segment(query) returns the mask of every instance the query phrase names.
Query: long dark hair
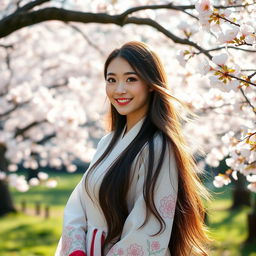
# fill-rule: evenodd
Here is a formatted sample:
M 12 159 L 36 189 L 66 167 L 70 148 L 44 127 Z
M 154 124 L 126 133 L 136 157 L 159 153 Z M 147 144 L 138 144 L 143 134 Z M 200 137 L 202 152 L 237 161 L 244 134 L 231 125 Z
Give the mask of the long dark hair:
M 176 256 L 199 255 L 207 255 L 205 245 L 208 240 L 203 222 L 205 210 L 200 197 L 207 194 L 207 193 L 196 174 L 196 165 L 188 149 L 182 134 L 181 123 L 181 118 L 178 111 L 174 106 L 174 102 L 183 104 L 170 94 L 167 85 L 167 78 L 162 64 L 158 57 L 146 44 L 139 42 L 130 42 L 123 45 L 120 49 L 116 49 L 110 54 L 105 63 L 104 70 L 104 75 L 106 80 L 107 69 L 111 61 L 118 57 L 125 59 L 138 74 L 141 79 L 152 89 L 148 112 L 143 122 L 141 129 L 135 138 L 108 169 L 101 184 L 99 194 L 99 202 L 108 226 L 108 233 L 105 241 L 105 245 L 119 239 L 126 219 L 129 213 L 126 199 L 130 181 L 130 170 L 135 158 L 140 152 L 144 145 L 148 145 L 149 153 L 149 161 L 146 178 L 143 190 L 143 194 L 147 209 L 146 218 L 143 225 L 147 222 L 149 215 L 152 214 L 156 217 L 160 224 L 160 229 L 157 234 L 161 232 L 166 228 L 165 223 L 159 213 L 154 203 L 154 189 L 164 158 L 165 150 L 170 144 L 173 149 L 178 171 L 178 194 L 171 238 L 170 239 L 169 247 L 171 254 Z M 95 168 L 108 154 L 115 145 L 125 126 L 126 122 L 126 117 L 119 114 L 111 104 L 110 118 L 111 128 L 113 132 L 113 136 L 107 148 L 103 154 L 90 169 L 88 174 L 92 172 Z M 154 136 L 156 133 L 160 134 L 162 139 L 162 148 L 159 160 L 155 164 L 154 149 Z M 88 190 L 88 175 L 85 181 L 86 190 Z M 153 170 L 153 166 L 157 166 L 156 170 Z

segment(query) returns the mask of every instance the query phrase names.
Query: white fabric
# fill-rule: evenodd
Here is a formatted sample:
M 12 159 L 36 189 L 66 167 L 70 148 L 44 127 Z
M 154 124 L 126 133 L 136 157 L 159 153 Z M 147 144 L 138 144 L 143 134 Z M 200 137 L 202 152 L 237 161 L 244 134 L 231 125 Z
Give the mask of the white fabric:
M 131 176 L 131 183 L 127 197 L 129 213 L 124 225 L 120 240 L 113 245 L 108 245 L 103 256 L 114 256 L 118 255 L 131 256 L 149 256 L 153 255 L 170 256 L 168 245 L 171 233 L 176 202 L 178 186 L 177 170 L 174 155 L 169 145 L 164 156 L 164 160 L 156 185 L 154 202 L 166 225 L 165 231 L 155 236 L 151 236 L 158 232 L 160 225 L 156 218 L 152 215 L 144 226 L 139 228 L 145 220 L 146 212 L 145 204 L 143 196 L 143 186 L 148 164 L 148 146 L 146 145 L 137 156 L 132 165 Z M 67 256 L 77 250 L 82 250 L 89 256 L 92 249 L 94 252 L 94 256 L 101 256 L 101 244 L 102 236 L 107 234 L 107 224 L 98 202 L 98 194 L 101 182 L 108 168 L 119 155 L 132 141 L 138 133 L 144 120 L 143 118 L 129 131 L 125 135 L 121 137 L 111 152 L 92 173 L 88 176 L 90 197 L 86 192 L 84 182 L 85 174 L 70 196 L 64 211 L 63 232 L 56 251 L 55 256 Z M 113 134 L 111 133 L 102 138 L 98 145 L 97 150 L 89 167 L 90 168 L 104 152 L 108 145 L 111 139 Z M 162 146 L 162 138 L 157 134 L 154 138 L 155 154 L 155 162 L 159 158 Z M 94 239 L 94 248 L 91 249 L 92 243 Z

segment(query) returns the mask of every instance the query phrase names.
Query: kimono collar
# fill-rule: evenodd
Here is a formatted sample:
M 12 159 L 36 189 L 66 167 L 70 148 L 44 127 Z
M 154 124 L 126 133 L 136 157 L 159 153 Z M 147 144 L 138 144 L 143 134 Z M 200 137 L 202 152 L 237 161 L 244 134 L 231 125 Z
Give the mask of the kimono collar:
M 122 132 L 120 137 L 122 141 L 125 137 L 131 137 L 135 138 L 138 133 L 140 130 L 146 117 L 147 116 L 144 116 L 125 134 L 126 128 L 127 130 L 127 126 L 126 124 Z

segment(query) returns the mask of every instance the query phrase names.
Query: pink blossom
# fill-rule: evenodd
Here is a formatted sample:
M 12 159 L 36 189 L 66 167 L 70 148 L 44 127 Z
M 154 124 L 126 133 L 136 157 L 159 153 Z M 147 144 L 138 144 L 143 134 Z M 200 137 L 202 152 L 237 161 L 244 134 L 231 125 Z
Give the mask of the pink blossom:
M 57 180 L 51 179 L 46 182 L 46 186 L 49 188 L 55 188 L 57 185 Z
M 0 172 L 0 180 L 4 180 L 6 177 L 6 173 L 1 171 Z
M 248 44 L 253 44 L 254 43 L 256 39 L 256 35 L 255 34 L 251 34 L 246 36 L 245 37 L 245 42 Z
M 240 30 L 243 36 L 247 36 L 254 33 L 254 28 L 251 26 L 247 24 L 243 24 L 240 26 Z
M 212 6 L 210 1 L 208 0 L 200 0 L 202 1 L 198 1 L 195 5 L 195 7 L 199 14 L 203 14 L 205 13 L 209 14 L 209 12 L 212 12 Z
M 142 247 L 143 246 L 141 246 L 137 244 L 132 244 L 127 250 L 127 254 L 128 252 L 127 256 L 143 256 L 144 254 Z
M 181 66 L 185 66 L 187 62 L 187 60 L 185 58 L 184 51 L 182 50 L 180 50 L 177 55 L 176 58 Z
M 234 25 L 229 25 L 229 27 L 221 32 L 220 34 L 219 32 L 218 39 L 220 43 L 227 43 L 235 39 L 239 31 L 239 27 L 238 27 Z
M 75 237 L 77 240 L 82 240 L 82 238 L 80 234 L 76 234 Z
M 207 59 L 205 59 L 201 61 L 198 65 L 198 70 L 201 75 L 206 75 L 211 69 L 211 67 Z
M 117 250 L 117 254 L 120 255 L 124 255 L 124 252 L 122 248 L 120 248 Z
M 61 253 L 64 255 L 66 255 L 67 252 L 69 252 L 72 245 L 73 239 L 67 235 L 64 234 L 62 237 L 62 248 Z
M 176 198 L 175 198 L 171 195 L 167 196 L 166 196 L 160 200 L 160 211 L 163 217 L 166 218 L 173 218 L 175 212 Z
M 256 175 L 247 175 L 246 177 L 247 181 L 252 182 L 256 182 Z
M 252 183 L 247 186 L 250 191 L 255 192 L 256 192 L 256 182 L 255 182 L 253 183 Z
M 153 241 L 151 245 L 151 247 L 152 251 L 156 251 L 160 249 L 160 243 L 157 241 Z
M 219 175 L 215 177 L 213 183 L 215 187 L 219 188 L 225 186 L 223 185 L 228 185 L 231 181 L 229 177 L 225 175 Z
M 231 175 L 232 175 L 232 177 L 236 180 L 238 180 L 237 173 L 237 171 L 233 171 Z
M 212 60 L 215 64 L 220 65 L 224 65 L 226 62 L 228 58 L 228 54 L 224 53 L 220 54 L 215 56 L 213 56 Z

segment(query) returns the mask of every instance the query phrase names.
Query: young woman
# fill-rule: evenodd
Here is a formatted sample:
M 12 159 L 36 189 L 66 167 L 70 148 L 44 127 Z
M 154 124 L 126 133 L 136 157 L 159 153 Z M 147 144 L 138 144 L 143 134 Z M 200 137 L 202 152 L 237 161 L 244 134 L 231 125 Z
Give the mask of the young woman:
M 167 256 L 208 255 L 205 249 L 208 240 L 203 223 L 204 217 L 204 208 L 201 201 L 201 196 L 205 191 L 196 174 L 196 166 L 185 142 L 182 134 L 179 113 L 172 103 L 179 101 L 173 97 L 168 90 L 166 74 L 158 57 L 146 44 L 139 42 L 130 42 L 112 52 L 106 60 L 104 71 L 106 83 L 106 92 L 111 104 L 111 128 L 112 132 L 103 137 L 99 143 L 94 157 L 84 176 L 71 195 L 65 209 L 63 231 L 55 256 L 114 256 L 118 255 L 131 256 L 149 256 L 154 255 Z

